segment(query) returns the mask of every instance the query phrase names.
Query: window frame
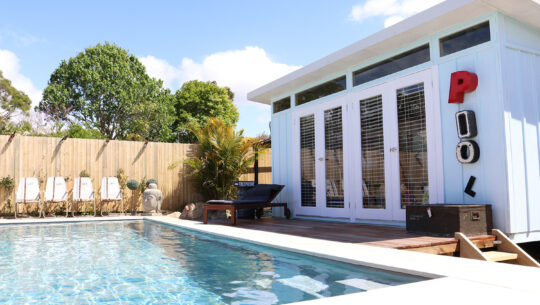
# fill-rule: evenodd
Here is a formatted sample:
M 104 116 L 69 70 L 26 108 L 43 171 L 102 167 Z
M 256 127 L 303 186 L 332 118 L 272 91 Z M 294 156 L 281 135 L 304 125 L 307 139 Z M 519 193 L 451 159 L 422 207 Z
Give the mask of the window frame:
M 299 106 L 319 99 L 328 96 L 347 90 L 347 76 L 345 73 L 344 75 L 322 83 L 318 85 L 309 88 L 301 91 L 295 94 L 295 106 Z M 343 78 L 343 86 L 341 90 L 336 91 L 323 95 L 319 95 L 318 97 L 302 102 L 300 102 L 300 95 L 310 93 L 310 91 L 314 91 L 323 87 L 331 84 L 334 83 L 338 84 Z
M 431 46 L 429 42 L 428 42 L 421 45 L 387 58 L 362 68 L 356 70 L 352 72 L 352 83 L 353 87 L 359 86 L 396 73 L 411 68 L 424 64 L 432 60 L 431 55 Z M 427 50 L 427 60 L 420 62 L 414 63 L 413 65 L 409 65 L 405 67 L 400 67 L 396 70 L 362 82 L 356 83 L 356 75 L 368 71 L 386 64 L 391 63 L 422 50 Z
M 272 113 L 274 114 L 287 110 L 291 108 L 291 97 L 289 96 L 284 98 L 283 98 L 273 102 L 272 105 Z M 281 103 L 285 103 L 283 102 L 288 102 L 288 106 L 285 107 L 276 111 L 276 106 Z
M 486 20 L 481 22 L 449 34 L 438 38 L 437 43 L 438 41 L 439 54 L 438 54 L 440 58 L 446 57 L 451 55 L 492 41 L 492 37 L 491 24 L 490 20 Z M 461 36 L 465 34 L 470 33 L 483 28 L 487 28 L 488 32 L 488 40 L 483 41 L 475 44 L 470 44 L 463 48 L 458 49 L 453 51 L 449 53 L 444 53 L 443 47 L 443 43 L 454 38 Z

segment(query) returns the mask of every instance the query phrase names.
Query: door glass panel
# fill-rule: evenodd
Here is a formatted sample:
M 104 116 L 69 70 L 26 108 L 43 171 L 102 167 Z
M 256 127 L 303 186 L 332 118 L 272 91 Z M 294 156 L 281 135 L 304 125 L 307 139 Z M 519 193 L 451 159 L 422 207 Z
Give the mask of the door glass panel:
M 342 107 L 338 107 L 324 111 L 325 134 L 326 182 L 326 206 L 332 208 L 343 208 L 344 206 L 343 164 L 343 147 L 342 124 Z
M 300 144 L 301 150 L 300 154 L 301 164 L 301 206 L 316 206 L 316 191 L 315 168 L 315 121 L 314 114 L 300 118 Z
M 385 195 L 385 179 L 384 156 L 383 116 L 382 107 L 382 95 L 377 96 L 360 101 L 361 133 L 362 176 L 363 204 L 363 208 L 378 209 L 384 209 L 386 204 Z
M 399 136 L 400 185 L 401 201 L 401 208 L 411 204 L 427 203 L 429 201 L 428 184 L 427 157 L 426 123 L 425 108 L 424 87 L 423 83 L 397 89 L 398 130 Z

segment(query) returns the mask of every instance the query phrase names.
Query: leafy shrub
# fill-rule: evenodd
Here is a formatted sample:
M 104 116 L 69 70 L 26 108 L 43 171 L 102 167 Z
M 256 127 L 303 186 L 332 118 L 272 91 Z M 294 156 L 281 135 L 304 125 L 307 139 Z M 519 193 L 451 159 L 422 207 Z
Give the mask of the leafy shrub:
M 192 168 L 191 177 L 196 187 L 207 197 L 217 199 L 231 199 L 235 197 L 236 189 L 234 185 L 234 181 L 239 179 L 242 174 L 246 173 L 253 162 L 255 157 L 251 149 L 253 145 L 254 141 L 243 137 L 243 130 L 235 131 L 235 125 L 226 123 L 221 118 L 211 118 L 208 124 L 203 126 L 195 125 L 190 125 L 190 130 L 197 138 L 200 143 L 198 150 L 194 158 L 186 160 L 186 164 Z
M 120 168 L 117 170 L 116 177 L 118 180 L 120 187 L 121 191 L 123 192 L 127 185 L 127 181 L 128 177 L 127 176 L 122 168 Z
M 14 179 L 9 176 L 5 177 L 4 176 L 1 180 L 0 178 L 0 188 L 1 188 L 5 189 L 8 194 L 13 190 L 15 186 Z
M 139 182 L 138 181 L 134 179 L 129 179 L 131 180 L 128 180 L 126 184 L 129 189 L 133 191 L 137 190 L 139 186 Z
M 151 178 L 147 180 L 146 183 L 146 187 L 148 188 L 151 183 L 153 183 L 157 185 L 158 183 L 156 179 L 155 178 Z

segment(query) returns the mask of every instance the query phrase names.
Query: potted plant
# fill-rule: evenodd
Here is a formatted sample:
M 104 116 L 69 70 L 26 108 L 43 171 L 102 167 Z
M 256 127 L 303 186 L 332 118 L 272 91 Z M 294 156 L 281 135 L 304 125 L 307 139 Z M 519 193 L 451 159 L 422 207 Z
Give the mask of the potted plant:
M 123 169 L 121 168 L 120 167 L 117 171 L 116 176 L 117 179 L 120 187 L 120 191 L 123 201 L 124 196 L 124 192 L 126 187 L 127 187 L 127 182 L 128 178 Z M 121 211 L 122 214 L 124 214 L 124 211 Z
M 131 190 L 132 192 L 132 197 L 131 195 L 132 203 L 132 210 L 131 214 L 134 215 L 136 215 L 136 205 L 135 201 L 136 197 L 136 191 L 137 191 L 139 187 L 139 183 L 138 181 L 134 179 L 129 179 L 126 184 L 127 188 Z
M 7 176 L 0 179 L 0 186 L 4 191 L 6 199 L 6 205 L 8 209 L 8 213 L 11 213 L 11 199 L 10 197 L 13 190 L 15 186 L 14 180 L 11 176 Z
M 151 178 L 147 180 L 146 183 L 146 187 L 147 189 L 149 185 L 152 184 L 152 183 L 157 185 L 158 183 L 156 179 L 155 178 Z

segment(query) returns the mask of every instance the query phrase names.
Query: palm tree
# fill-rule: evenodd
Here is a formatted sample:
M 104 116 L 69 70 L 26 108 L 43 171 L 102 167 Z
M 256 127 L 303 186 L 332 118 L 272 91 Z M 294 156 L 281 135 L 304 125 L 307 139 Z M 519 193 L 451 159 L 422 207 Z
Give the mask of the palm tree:
M 256 140 L 243 138 L 243 130 L 235 131 L 235 125 L 225 123 L 221 118 L 211 118 L 208 124 L 203 126 L 192 124 L 188 128 L 196 137 L 200 144 L 195 158 L 186 160 L 186 164 L 192 168 L 191 177 L 196 187 L 200 190 L 203 195 L 213 199 L 232 199 L 236 197 L 236 189 L 234 185 L 234 181 L 239 179 L 242 174 L 246 173 L 254 161 L 255 155 L 252 149 L 253 145 Z

